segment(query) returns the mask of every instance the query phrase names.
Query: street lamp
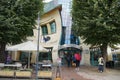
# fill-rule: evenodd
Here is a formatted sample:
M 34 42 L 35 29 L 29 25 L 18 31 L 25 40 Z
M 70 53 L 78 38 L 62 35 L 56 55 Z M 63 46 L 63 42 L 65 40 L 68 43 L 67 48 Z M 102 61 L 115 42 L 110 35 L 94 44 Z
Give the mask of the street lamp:
M 39 17 L 40 13 L 39 11 L 38 13 L 38 22 L 37 20 L 38 24 L 38 38 L 37 45 L 37 49 L 36 62 L 36 80 L 38 80 L 38 64 L 39 52 L 39 44 L 40 32 L 40 15 Z

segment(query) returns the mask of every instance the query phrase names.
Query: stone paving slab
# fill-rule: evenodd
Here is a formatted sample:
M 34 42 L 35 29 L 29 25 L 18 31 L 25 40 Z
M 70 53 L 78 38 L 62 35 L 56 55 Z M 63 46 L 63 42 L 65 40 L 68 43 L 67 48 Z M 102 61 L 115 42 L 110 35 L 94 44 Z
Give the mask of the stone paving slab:
M 120 80 L 120 70 L 110 69 L 106 69 L 106 71 L 102 73 L 98 72 L 97 67 L 87 66 L 80 66 L 80 70 L 78 71 L 75 70 L 75 67 L 70 67 L 70 68 L 63 66 L 60 68 L 61 76 L 61 80 Z M 30 79 L 21 79 L 7 78 L 0 78 L 0 80 L 36 80 L 34 78 Z M 54 67 L 53 72 L 54 78 L 55 78 L 55 74 L 56 74 L 55 71 L 56 73 L 56 69 Z M 46 79 L 37 79 L 40 80 L 48 80 Z M 35 76 L 35 75 L 36 74 L 32 75 Z M 52 79 L 54 80 L 56 80 L 54 79 Z
M 88 78 L 94 80 L 120 80 L 120 70 L 112 69 L 105 68 L 107 69 L 103 72 L 102 73 L 98 72 L 98 71 L 97 67 L 85 66 L 81 66 L 80 71 L 76 73 L 80 75 L 80 76 L 84 76 L 82 77 Z
M 61 70 L 62 80 L 93 80 L 91 79 L 85 78 L 82 76 L 78 74 L 77 73 L 75 70 L 75 68 L 62 67 L 61 66 Z
M 67 68 L 69 67 L 61 67 L 62 79 L 63 80 L 120 80 L 120 70 L 110 69 L 106 69 L 106 71 L 102 73 L 98 72 L 98 68 L 97 67 L 87 66 L 80 66 L 80 70 L 78 71 L 75 70 L 75 67 Z

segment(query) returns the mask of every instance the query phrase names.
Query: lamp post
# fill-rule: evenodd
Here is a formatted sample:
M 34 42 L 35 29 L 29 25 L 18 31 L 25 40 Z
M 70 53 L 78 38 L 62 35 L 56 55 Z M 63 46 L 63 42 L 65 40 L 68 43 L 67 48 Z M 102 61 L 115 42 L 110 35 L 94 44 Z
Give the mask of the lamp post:
M 38 14 L 38 22 L 37 20 L 38 24 L 38 38 L 37 45 L 37 49 L 36 62 L 36 80 L 38 80 L 38 65 L 39 53 L 39 44 L 40 32 L 40 25 L 39 27 L 40 23 L 40 15 L 39 17 L 40 13 L 39 11 Z

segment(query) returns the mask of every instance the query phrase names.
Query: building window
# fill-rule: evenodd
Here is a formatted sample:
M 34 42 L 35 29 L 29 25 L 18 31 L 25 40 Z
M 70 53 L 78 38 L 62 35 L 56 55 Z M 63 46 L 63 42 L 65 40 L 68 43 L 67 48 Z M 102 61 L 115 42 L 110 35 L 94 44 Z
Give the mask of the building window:
M 48 52 L 40 52 L 39 55 L 39 61 L 48 60 L 50 60 L 52 63 L 52 47 L 48 47 L 50 48 L 46 48 L 50 51 Z
M 50 23 L 51 33 L 55 33 L 56 31 L 56 26 L 55 21 L 54 21 Z
M 42 31 L 42 35 L 47 35 L 48 33 L 47 25 L 43 25 L 42 27 L 41 25 Z
M 23 52 L 20 52 L 19 60 L 20 60 L 23 65 L 29 64 L 27 63 L 30 62 L 32 57 L 32 53 L 25 52 L 21 51 Z

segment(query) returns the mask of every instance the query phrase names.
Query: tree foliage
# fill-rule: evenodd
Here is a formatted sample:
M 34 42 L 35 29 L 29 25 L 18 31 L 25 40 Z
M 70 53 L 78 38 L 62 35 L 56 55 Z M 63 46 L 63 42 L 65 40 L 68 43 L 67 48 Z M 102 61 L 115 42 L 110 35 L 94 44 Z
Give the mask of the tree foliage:
M 84 40 L 85 43 L 93 45 L 97 45 L 101 47 L 104 52 L 103 51 L 104 55 L 105 55 L 107 48 L 108 45 L 120 43 L 120 0 L 73 0 L 72 11 L 73 25 L 72 29 L 76 35 L 77 35 L 81 36 Z
M 42 0 L 0 0 L 0 50 L 1 50 L 0 54 L 3 54 L 5 49 L 6 44 L 10 43 L 11 44 L 15 44 L 20 42 L 26 39 L 26 37 L 34 35 L 33 34 L 33 28 L 35 28 L 36 21 L 35 21 L 37 17 L 38 14 L 36 14 L 40 11 L 41 13 L 43 9 L 43 5 Z

